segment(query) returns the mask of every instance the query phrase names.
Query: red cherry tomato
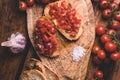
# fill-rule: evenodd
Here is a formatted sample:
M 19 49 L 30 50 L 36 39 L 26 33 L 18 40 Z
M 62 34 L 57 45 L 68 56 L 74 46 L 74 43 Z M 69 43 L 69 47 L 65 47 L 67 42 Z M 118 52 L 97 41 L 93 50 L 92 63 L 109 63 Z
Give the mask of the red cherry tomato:
M 25 11 L 27 9 L 27 5 L 24 1 L 20 1 L 19 4 L 19 10 L 21 11 Z
M 103 18 L 107 19 L 110 18 L 111 18 L 112 14 L 112 13 L 111 9 L 107 9 L 103 10 L 102 14 Z
M 119 5 L 118 10 L 120 10 L 120 2 Z
M 107 34 L 103 34 L 100 39 L 102 43 L 106 43 L 107 42 L 112 40 L 108 37 L 108 35 Z
M 99 56 L 94 56 L 93 59 L 92 59 L 95 64 L 101 64 L 103 62 L 97 57 Z
M 115 51 L 117 46 L 116 45 L 115 43 L 110 42 L 106 42 L 104 47 L 106 51 L 111 52 Z
M 96 28 L 96 33 L 97 35 L 101 35 L 105 33 L 105 26 L 103 25 L 98 25 Z
M 100 0 L 100 6 L 103 10 L 104 9 L 108 8 L 109 5 L 108 0 Z
M 96 72 L 95 70 L 95 75 L 100 79 L 104 78 L 103 77 L 103 72 L 99 70 L 97 70 Z
M 114 52 L 116 53 L 112 53 L 110 56 L 111 60 L 112 60 L 116 61 L 120 59 L 120 53 L 118 52 Z
M 50 0 L 42 0 L 42 3 L 49 3 Z
M 34 4 L 34 0 L 27 0 L 27 4 L 28 6 L 32 6 Z
M 117 29 L 120 28 L 120 22 L 116 20 L 112 20 L 110 23 L 110 27 L 113 29 Z
M 96 45 L 94 47 L 93 45 L 92 52 L 92 53 L 97 54 L 97 53 L 100 49 L 100 46 Z
M 116 20 L 120 21 L 120 11 L 116 11 L 118 12 L 115 12 L 114 17 Z
M 113 1 L 110 5 L 110 9 L 113 11 L 118 10 L 119 5 L 118 4 L 118 3 L 114 1 L 114 3 Z
M 106 54 L 104 50 L 99 50 L 97 54 L 98 58 L 102 60 L 106 58 Z
M 113 29 L 109 29 L 108 32 L 108 34 L 112 34 L 117 32 Z

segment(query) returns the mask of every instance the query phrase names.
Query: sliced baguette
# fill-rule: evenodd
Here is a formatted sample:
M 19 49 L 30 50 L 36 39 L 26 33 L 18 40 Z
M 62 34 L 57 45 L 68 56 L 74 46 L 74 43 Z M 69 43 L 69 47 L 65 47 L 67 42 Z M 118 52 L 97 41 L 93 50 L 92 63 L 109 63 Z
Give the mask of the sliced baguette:
M 41 69 L 43 74 L 45 75 L 47 80 L 59 80 L 58 76 L 56 75 L 58 74 L 56 74 L 52 71 L 46 66 L 43 65 L 42 62 L 39 61 L 39 60 L 32 58 L 31 60 L 35 62 L 35 65 L 39 67 L 39 71 Z
M 56 74 L 47 67 L 42 64 L 39 60 L 32 58 L 28 60 L 25 64 L 25 69 L 22 73 L 20 77 L 20 80 L 32 80 L 28 78 L 32 78 L 29 76 L 35 76 L 35 78 L 33 79 L 38 80 L 59 80 L 58 76 L 56 75 L 58 74 Z
M 27 70 L 23 72 L 20 77 L 20 80 L 47 80 L 44 75 L 44 74 L 37 70 Z
M 48 57 L 56 57 L 59 56 L 60 47 L 59 44 L 57 43 L 57 48 L 56 51 L 54 51 L 52 55 L 45 55 L 45 56 L 48 56 Z M 52 22 L 50 19 L 49 16 L 43 16 L 39 18 L 38 20 L 47 20 L 47 21 L 51 21 Z M 52 36 L 54 40 L 57 42 L 58 39 L 57 30 L 56 33 Z M 53 24 L 55 24 L 53 23 Z M 55 28 L 55 27 L 53 26 Z M 44 55 L 44 54 L 43 55 Z
M 71 37 L 69 33 L 64 30 L 57 27 L 58 23 L 56 19 L 52 20 L 56 26 L 56 28 L 63 36 L 69 40 L 76 40 L 82 35 L 83 31 L 83 21 L 81 16 L 76 10 L 76 17 L 79 19 L 81 19 L 81 23 L 77 34 L 75 37 Z M 59 7 L 62 2 L 63 1 L 65 0 L 61 0 L 59 1 L 58 1 L 51 3 L 46 6 L 44 10 L 44 14 L 45 16 L 49 16 L 50 19 L 52 17 L 49 15 L 50 5 L 52 5 L 58 3 L 58 5 Z M 68 6 L 70 6 L 68 2 L 66 2 Z M 56 13 L 56 15 L 57 15 L 57 14 Z

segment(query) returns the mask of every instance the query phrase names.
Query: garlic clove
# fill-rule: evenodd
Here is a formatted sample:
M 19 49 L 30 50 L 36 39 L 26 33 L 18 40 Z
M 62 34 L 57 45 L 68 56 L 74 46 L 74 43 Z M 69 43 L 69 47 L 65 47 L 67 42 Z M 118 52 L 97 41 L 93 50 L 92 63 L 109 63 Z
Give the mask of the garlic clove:
M 2 41 L 1 46 L 11 47 L 12 46 L 11 43 L 12 45 L 11 41 L 6 41 L 4 42 L 3 43 Z
M 13 42 L 11 39 L 10 41 L 6 41 L 1 43 L 1 46 L 10 47 L 15 47 L 13 48 L 18 47 L 22 47 L 22 45 L 18 44 L 16 42 L 15 43 L 13 39 Z M 24 45 L 23 44 L 23 46 L 24 46 Z
M 14 32 L 13 35 L 12 33 L 10 38 L 14 38 L 15 36 Z

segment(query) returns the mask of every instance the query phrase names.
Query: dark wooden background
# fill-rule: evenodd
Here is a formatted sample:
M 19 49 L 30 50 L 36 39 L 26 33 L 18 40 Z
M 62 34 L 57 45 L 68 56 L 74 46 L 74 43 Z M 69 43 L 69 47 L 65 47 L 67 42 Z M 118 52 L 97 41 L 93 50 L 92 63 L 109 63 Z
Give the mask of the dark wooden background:
M 27 44 L 25 50 L 22 52 L 18 54 L 12 54 L 7 48 L 3 47 L 0 46 L 0 80 L 18 80 L 20 74 L 22 70 L 24 63 L 25 60 L 31 45 L 28 37 L 27 31 L 26 14 L 25 12 L 20 12 L 18 9 L 18 1 L 16 0 L 0 0 L 0 43 L 6 40 L 11 34 L 16 32 L 20 32 L 24 34 L 25 37 L 26 35 L 27 40 Z M 117 63 L 113 63 L 106 66 L 101 66 L 101 67 L 105 74 L 104 78 L 106 79 L 104 80 L 120 80 L 120 74 L 119 76 L 120 70 L 120 61 L 115 62 Z M 91 58 L 89 63 L 87 77 L 88 78 L 92 76 L 94 72 L 98 67 L 94 66 L 91 60 Z M 94 6 L 94 10 L 96 11 L 95 15 L 96 19 L 96 22 L 97 24 L 102 22 L 101 20 L 97 20 L 98 18 L 99 12 Z M 32 54 L 32 52 L 29 52 L 29 54 Z M 34 56 L 36 56 L 35 53 Z
M 26 36 L 28 44 L 27 42 L 27 44 L 26 48 L 22 53 L 14 55 L 10 53 L 10 51 L 6 48 L 0 46 L 0 80 L 16 80 L 14 79 L 18 80 L 17 78 L 20 73 L 19 69 L 22 68 L 25 57 L 26 56 L 30 45 L 29 40 L 27 34 L 26 19 L 26 13 L 24 12 L 19 12 L 18 7 L 18 1 L 16 0 L 0 0 L 0 43 L 6 40 L 11 34 L 12 33 L 16 32 L 20 32 L 24 34 Z

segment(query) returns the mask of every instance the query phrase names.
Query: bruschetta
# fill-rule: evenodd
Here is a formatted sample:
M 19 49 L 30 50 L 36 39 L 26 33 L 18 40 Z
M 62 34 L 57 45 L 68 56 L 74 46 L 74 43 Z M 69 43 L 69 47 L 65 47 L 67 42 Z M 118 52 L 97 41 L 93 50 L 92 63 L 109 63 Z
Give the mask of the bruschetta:
M 34 30 L 33 37 L 35 45 L 35 49 L 36 49 L 38 54 L 40 54 L 50 57 L 55 57 L 59 56 L 59 45 L 57 43 L 58 38 L 57 31 L 56 31 L 54 23 L 46 16 L 44 16 L 40 17 L 37 21 L 35 26 L 36 26 Z
M 45 16 L 49 16 L 54 23 L 56 27 L 56 28 L 63 36 L 69 40 L 76 40 L 80 37 L 83 32 L 83 24 L 82 26 L 83 21 L 81 16 L 76 10 L 72 8 L 70 4 L 66 1 L 65 0 L 61 0 L 59 1 L 58 1 L 51 3 L 46 6 L 44 10 L 44 14 Z

